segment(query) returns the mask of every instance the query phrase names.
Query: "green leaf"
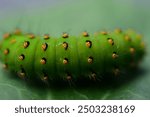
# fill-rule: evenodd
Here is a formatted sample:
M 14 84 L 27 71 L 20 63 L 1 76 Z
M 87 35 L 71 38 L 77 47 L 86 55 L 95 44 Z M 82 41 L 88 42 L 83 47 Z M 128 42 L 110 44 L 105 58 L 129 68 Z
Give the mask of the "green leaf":
M 6 14 L 0 17 L 0 30 L 1 37 L 4 32 L 8 31 L 10 32 L 17 27 L 20 27 L 25 33 L 30 32 L 40 35 L 42 35 L 49 32 L 51 36 L 59 37 L 63 32 L 67 32 L 71 35 L 79 35 L 82 31 L 87 31 L 91 33 L 102 30 L 111 30 L 119 27 L 123 29 L 132 28 L 144 35 L 144 40 L 147 45 L 147 53 L 138 70 L 133 73 L 125 74 L 118 78 L 113 81 L 111 78 L 107 77 L 105 81 L 97 83 L 85 83 L 81 82 L 80 85 L 75 84 L 70 87 L 69 83 L 64 86 L 60 86 L 58 82 L 54 84 L 49 86 L 36 83 L 29 83 L 25 81 L 20 79 L 16 76 L 2 68 L 2 62 L 0 65 L 0 99 L 150 99 L 150 61 L 149 63 L 150 55 L 150 45 L 147 43 L 150 43 L 149 37 L 150 23 L 150 16 L 149 12 L 150 9 L 146 0 L 141 1 L 137 0 L 125 0 L 127 1 L 119 0 L 104 0 L 106 1 L 98 0 L 75 0 L 77 1 L 69 0 L 64 0 L 60 2 L 48 1 L 42 3 L 32 0 L 32 4 L 28 6 L 26 2 L 23 4 L 16 2 L 16 6 L 11 6 L 6 9 L 1 8 L 0 14 L 4 13 Z M 17 7 L 17 4 L 21 6 Z

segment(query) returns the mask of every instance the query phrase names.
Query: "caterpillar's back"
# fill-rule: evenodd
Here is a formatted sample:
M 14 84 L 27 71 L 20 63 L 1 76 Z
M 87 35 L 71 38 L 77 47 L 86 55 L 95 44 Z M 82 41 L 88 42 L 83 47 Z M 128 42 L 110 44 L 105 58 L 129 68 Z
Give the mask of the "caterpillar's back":
M 22 34 L 19 29 L 14 32 L 16 33 L 9 33 L 5 34 L 1 43 L 0 48 L 0 58 L 3 63 L 5 68 L 17 73 L 21 78 L 25 78 L 32 79 L 36 78 L 48 81 L 48 82 L 58 80 L 72 80 L 74 81 L 82 79 L 88 79 L 95 80 L 107 75 L 118 76 L 122 72 L 127 72 L 130 70 L 135 68 L 141 60 L 144 54 L 145 49 L 143 41 L 141 40 L 141 36 L 135 33 L 134 31 L 130 30 L 123 32 L 120 30 L 116 30 L 113 32 L 108 32 L 110 33 L 104 32 L 96 33 L 92 35 L 85 32 L 79 36 L 71 36 L 65 33 L 59 38 L 50 37 L 49 35 L 45 34 L 42 40 L 41 37 L 30 34 Z

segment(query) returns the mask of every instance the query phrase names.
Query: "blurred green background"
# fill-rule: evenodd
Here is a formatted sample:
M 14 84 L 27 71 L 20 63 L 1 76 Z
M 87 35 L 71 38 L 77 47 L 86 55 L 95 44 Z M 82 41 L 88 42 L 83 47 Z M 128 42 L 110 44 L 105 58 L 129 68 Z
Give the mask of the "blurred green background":
M 41 35 L 48 33 L 53 36 L 59 37 L 63 32 L 67 32 L 71 35 L 79 35 L 82 31 L 87 31 L 91 33 L 102 30 L 112 30 L 119 27 L 124 30 L 125 29 L 132 28 L 136 31 L 144 35 L 144 40 L 146 44 L 147 48 L 147 53 L 138 71 L 133 75 L 127 74 L 131 76 L 123 83 L 119 82 L 115 83 L 94 85 L 79 87 L 73 87 L 67 86 L 63 88 L 59 88 L 59 84 L 56 84 L 56 87 L 45 87 L 38 85 L 29 84 L 21 80 L 17 77 L 2 69 L 2 65 L 0 62 L 0 99 L 150 99 L 150 41 L 149 37 L 150 37 L 150 0 L 10 0 L 0 0 L 0 37 L 4 33 L 13 31 L 17 27 L 21 28 L 25 32 L 32 32 L 36 34 Z

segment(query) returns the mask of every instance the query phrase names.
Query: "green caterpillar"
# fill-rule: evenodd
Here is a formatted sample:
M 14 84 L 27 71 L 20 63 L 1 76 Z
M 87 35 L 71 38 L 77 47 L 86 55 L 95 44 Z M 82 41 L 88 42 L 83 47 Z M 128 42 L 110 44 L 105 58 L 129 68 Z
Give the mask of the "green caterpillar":
M 131 30 L 128 30 L 124 32 L 118 29 L 112 32 L 101 32 L 91 35 L 86 32 L 79 36 L 71 36 L 66 33 L 63 33 L 62 37 L 58 38 L 50 37 L 48 34 L 44 35 L 43 39 L 39 39 L 42 38 L 33 34 L 24 34 L 18 29 L 13 33 L 8 33 L 4 34 L 3 38 L 4 38 L 0 44 L 0 59 L 4 64 L 4 68 L 8 69 L 18 74 L 19 77 L 23 78 L 32 79 L 30 80 L 39 79 L 50 82 L 57 80 L 62 81 L 66 80 L 66 81 L 70 80 L 74 81 L 82 79 L 89 79 L 94 80 L 98 79 L 102 76 L 109 75 L 114 76 L 118 76 L 122 72 L 127 72 L 136 67 L 141 60 L 145 52 L 145 47 L 140 35 Z

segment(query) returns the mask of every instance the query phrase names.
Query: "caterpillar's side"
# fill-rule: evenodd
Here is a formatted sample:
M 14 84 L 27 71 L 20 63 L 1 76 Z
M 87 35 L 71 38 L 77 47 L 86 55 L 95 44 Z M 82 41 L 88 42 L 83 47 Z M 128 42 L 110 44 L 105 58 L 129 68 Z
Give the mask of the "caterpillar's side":
M 39 79 L 50 82 L 57 80 L 61 81 L 66 80 L 72 80 L 74 81 L 82 79 L 82 80 L 87 79 L 95 80 L 101 78 L 101 76 L 110 75 L 114 76 L 118 76 L 122 72 L 127 72 L 130 70 L 135 68 L 141 60 L 145 52 L 145 47 L 140 35 L 131 30 L 128 30 L 124 32 L 120 30 L 116 30 L 111 32 L 101 32 L 93 34 L 88 34 L 87 32 L 83 32 L 83 34 L 79 36 L 72 36 L 65 33 L 59 38 L 52 37 L 47 34 L 42 37 L 36 36 L 33 34 L 24 34 L 18 29 L 13 33 L 5 33 L 3 39 L 0 45 L 0 58 L 3 63 L 5 68 L 18 74 L 19 77 L 33 80 L 35 79 Z

